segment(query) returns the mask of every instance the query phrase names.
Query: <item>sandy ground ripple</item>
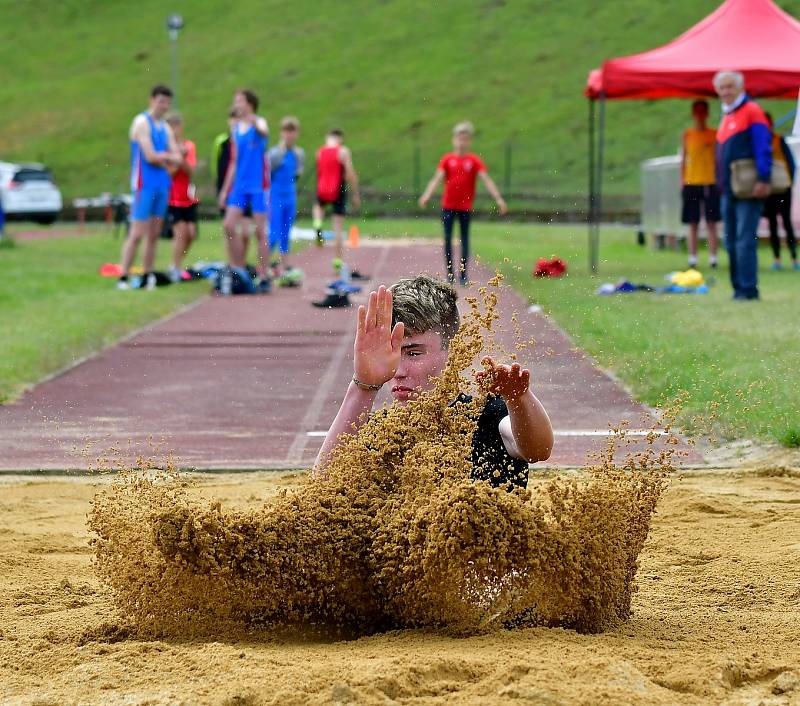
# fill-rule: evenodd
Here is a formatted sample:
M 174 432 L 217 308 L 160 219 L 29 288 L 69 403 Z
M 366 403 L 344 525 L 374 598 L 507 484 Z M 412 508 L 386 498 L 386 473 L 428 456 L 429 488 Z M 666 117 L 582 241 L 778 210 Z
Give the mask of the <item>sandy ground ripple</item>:
M 675 478 L 662 500 L 642 555 L 632 619 L 600 635 L 583 635 L 564 629 L 531 628 L 458 639 L 431 630 L 397 631 L 354 640 L 292 635 L 255 635 L 236 641 L 133 640 L 117 619 L 111 600 L 93 575 L 85 516 L 101 478 L 50 479 L 4 478 L 0 486 L 0 703 L 39 706 L 74 704 L 215 704 L 233 706 L 272 704 L 506 704 L 800 704 L 800 472 L 784 465 L 697 474 Z M 222 500 L 223 507 L 252 508 L 299 479 L 296 473 L 207 475 L 200 480 L 197 493 Z

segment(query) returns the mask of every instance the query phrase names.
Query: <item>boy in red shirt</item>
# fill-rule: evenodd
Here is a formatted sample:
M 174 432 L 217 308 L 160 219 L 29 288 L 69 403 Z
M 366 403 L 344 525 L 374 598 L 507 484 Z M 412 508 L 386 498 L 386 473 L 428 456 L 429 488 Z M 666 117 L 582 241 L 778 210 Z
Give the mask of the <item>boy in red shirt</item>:
M 197 161 L 195 143 L 184 138 L 182 117 L 178 114 L 171 114 L 166 121 L 171 126 L 181 157 L 181 162 L 170 170 L 172 178 L 169 200 L 169 215 L 173 230 L 173 258 L 168 274 L 173 282 L 180 282 L 183 270 L 182 262 L 197 234 L 197 208 L 198 200 L 195 196 L 195 187 L 191 180 Z
M 316 160 L 317 176 L 317 190 L 316 199 L 312 207 L 313 226 L 317 233 L 317 243 L 322 246 L 322 224 L 327 206 L 332 206 L 336 253 L 335 268 L 339 269 L 344 254 L 343 239 L 344 222 L 348 193 L 352 195 L 352 204 L 355 209 L 360 208 L 360 199 L 358 178 L 354 168 L 350 149 L 343 144 L 343 131 L 335 127 L 327 133 L 324 144 L 317 152 Z
M 461 238 L 461 255 L 459 271 L 461 285 L 468 284 L 467 267 L 469 256 L 469 228 L 478 175 L 496 202 L 501 215 L 507 213 L 507 206 L 490 176 L 483 161 L 475 154 L 468 151 L 474 132 L 473 125 L 469 122 L 463 122 L 456 125 L 453 130 L 453 142 L 454 151 L 444 155 L 440 161 L 436 171 L 419 200 L 419 206 L 424 207 L 443 179 L 445 184 L 442 205 L 442 219 L 444 231 L 446 264 L 449 282 L 454 282 L 452 243 L 453 224 L 457 218 L 459 222 Z

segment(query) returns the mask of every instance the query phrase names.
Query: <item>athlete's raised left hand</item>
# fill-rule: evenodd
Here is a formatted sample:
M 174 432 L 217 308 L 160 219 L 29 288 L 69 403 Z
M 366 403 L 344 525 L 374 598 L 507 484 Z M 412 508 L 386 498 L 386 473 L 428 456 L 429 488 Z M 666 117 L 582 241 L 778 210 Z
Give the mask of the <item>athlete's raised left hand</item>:
M 507 402 L 512 402 L 528 392 L 530 385 L 530 371 L 516 363 L 511 365 L 503 364 L 498 364 L 489 356 L 485 356 L 481 362 L 485 368 L 475 374 L 477 382 L 488 391 L 503 398 Z

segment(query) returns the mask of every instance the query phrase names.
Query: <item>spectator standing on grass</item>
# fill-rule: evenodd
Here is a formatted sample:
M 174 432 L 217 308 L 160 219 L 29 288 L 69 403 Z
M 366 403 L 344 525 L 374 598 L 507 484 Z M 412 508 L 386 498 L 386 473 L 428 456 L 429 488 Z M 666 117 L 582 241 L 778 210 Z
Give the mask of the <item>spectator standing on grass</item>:
M 230 162 L 219 197 L 219 206 L 226 209 L 224 223 L 230 265 L 237 268 L 246 268 L 246 245 L 239 230 L 247 209 L 251 211 L 256 230 L 257 251 L 259 258 L 258 271 L 260 275 L 259 291 L 266 292 L 270 290 L 269 269 L 269 253 L 267 241 L 267 192 L 269 184 L 269 173 L 266 156 L 268 144 L 268 127 L 266 119 L 258 115 L 259 99 L 252 90 L 245 89 L 235 92 L 234 107 L 237 122 L 232 131 L 232 150 Z
M 135 117 L 129 130 L 131 163 L 131 185 L 133 196 L 131 211 L 131 227 L 122 249 L 121 275 L 116 288 L 124 290 L 131 289 L 127 279 L 141 239 L 145 241 L 143 257 L 144 285 L 146 289 L 155 289 L 156 279 L 153 270 L 157 243 L 162 230 L 164 218 L 167 212 L 171 180 L 168 169 L 181 163 L 182 159 L 170 128 L 163 119 L 171 104 L 172 91 L 164 85 L 157 85 L 151 91 L 149 109 Z
M 773 169 L 785 169 L 788 176 L 789 188 L 779 193 L 772 192 L 767 198 L 764 207 L 764 215 L 768 220 L 770 232 L 770 241 L 775 259 L 771 269 L 778 270 L 782 269 L 780 254 L 780 241 L 778 229 L 778 216 L 780 215 L 786 236 L 787 246 L 789 250 L 793 269 L 798 271 L 800 267 L 797 258 L 796 239 L 791 219 L 792 197 L 792 189 L 795 173 L 795 162 L 791 151 L 783 137 L 773 130 L 773 121 L 770 113 L 765 113 L 772 135 L 772 143 Z
M 274 275 L 288 274 L 291 269 L 288 260 L 290 249 L 290 236 L 297 212 L 296 185 L 304 170 L 305 154 L 303 149 L 296 144 L 300 127 L 298 119 L 289 115 L 281 120 L 281 138 L 279 144 L 270 149 L 268 155 L 271 175 L 270 202 L 270 221 L 269 244 L 271 254 L 275 257 L 275 250 L 281 255 L 272 261 Z M 275 272 L 276 268 L 282 271 Z
M 718 241 L 717 224 L 720 219 L 720 201 L 715 172 L 716 131 L 707 125 L 709 110 L 708 102 L 704 100 L 696 100 L 692 105 L 693 126 L 685 130 L 682 137 L 681 166 L 682 190 L 682 222 L 688 225 L 689 233 L 689 253 L 688 264 L 691 269 L 698 265 L 698 233 L 701 214 L 705 220 L 708 236 L 709 263 L 712 269 L 717 267 L 717 257 Z
M 758 281 L 757 228 L 763 209 L 764 200 L 769 196 L 772 168 L 772 138 L 765 114 L 759 105 L 746 95 L 743 74 L 735 71 L 720 71 L 713 77 L 713 85 L 721 100 L 723 117 L 717 133 L 717 171 L 722 197 L 722 213 L 725 225 L 725 236 L 730 262 L 730 277 L 734 292 L 733 298 L 738 301 L 759 299 Z
M 480 178 L 495 201 L 501 214 L 507 213 L 507 206 L 490 176 L 484 163 L 478 155 L 468 151 L 475 131 L 471 122 L 461 122 L 454 127 L 452 143 L 454 149 L 443 156 L 433 176 L 419 200 L 419 205 L 424 208 L 439 184 L 444 180 L 444 191 L 442 205 L 442 219 L 444 234 L 444 250 L 448 281 L 452 284 L 455 280 L 452 243 L 453 226 L 457 219 L 459 223 L 461 239 L 461 255 L 459 269 L 460 283 L 465 286 L 468 282 L 469 240 L 469 230 L 477 178 Z
M 172 180 L 169 199 L 169 212 L 173 230 L 173 257 L 169 272 L 170 281 L 177 282 L 181 280 L 183 269 L 183 260 L 197 235 L 197 200 L 192 179 L 197 162 L 195 145 L 191 140 L 185 139 L 183 132 L 183 119 L 179 114 L 173 113 L 167 117 L 167 122 L 172 129 L 181 158 L 181 163 L 170 168 Z

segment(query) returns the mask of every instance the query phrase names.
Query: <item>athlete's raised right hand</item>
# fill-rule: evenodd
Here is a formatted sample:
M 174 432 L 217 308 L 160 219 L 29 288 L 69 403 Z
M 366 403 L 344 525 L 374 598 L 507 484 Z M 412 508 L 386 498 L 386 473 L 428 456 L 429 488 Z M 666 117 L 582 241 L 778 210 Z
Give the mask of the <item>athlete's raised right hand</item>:
M 400 362 L 401 347 L 404 335 L 404 323 L 397 323 L 392 329 L 392 293 L 382 285 L 378 290 L 370 293 L 367 307 L 359 306 L 357 330 L 354 346 L 354 378 L 367 385 L 382 385 L 393 377 Z

